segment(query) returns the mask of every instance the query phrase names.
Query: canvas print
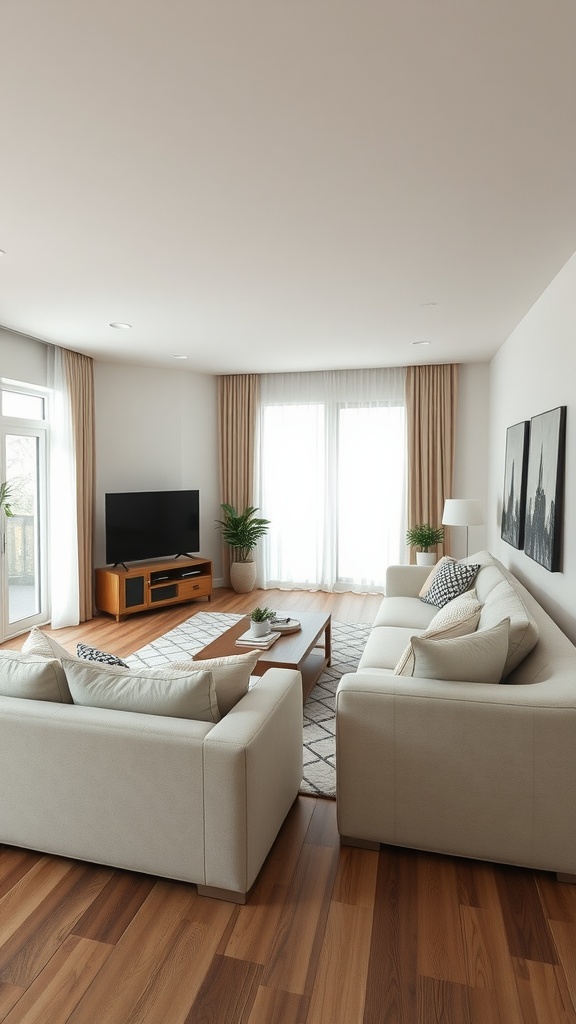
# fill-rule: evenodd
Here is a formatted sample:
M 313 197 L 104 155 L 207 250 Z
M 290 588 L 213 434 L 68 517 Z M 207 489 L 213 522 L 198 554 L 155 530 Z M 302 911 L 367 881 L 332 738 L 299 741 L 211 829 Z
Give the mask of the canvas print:
M 524 536 L 528 456 L 528 443 L 530 427 L 530 421 L 523 421 L 508 428 L 506 434 L 505 468 L 501 530 L 501 538 L 514 547 L 521 549 L 524 543 Z
M 561 559 L 565 447 L 566 406 L 562 406 L 532 418 L 530 429 L 524 549 L 527 555 L 551 571 L 560 571 Z

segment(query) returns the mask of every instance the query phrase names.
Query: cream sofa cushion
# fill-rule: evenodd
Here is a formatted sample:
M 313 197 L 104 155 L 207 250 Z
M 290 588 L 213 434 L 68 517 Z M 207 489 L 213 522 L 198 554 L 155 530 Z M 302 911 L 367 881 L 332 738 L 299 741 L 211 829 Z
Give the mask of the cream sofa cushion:
M 432 568 L 421 589 L 418 595 L 422 598 L 428 591 L 436 574 L 440 571 L 446 563 L 455 563 L 456 559 L 446 555 L 441 557 L 434 567 Z
M 423 678 L 469 682 L 500 683 L 508 653 L 508 640 L 509 620 L 505 619 L 492 628 L 451 639 L 430 639 L 416 636 L 412 638 L 413 660 L 413 667 L 411 672 L 408 663 L 405 671 L 400 674 Z
M 472 590 L 455 599 L 438 611 L 427 630 L 420 635 L 418 639 L 433 640 L 445 640 L 466 635 L 474 632 L 479 621 L 481 605 Z M 414 675 L 414 650 L 411 637 L 410 641 L 399 660 L 394 669 L 394 675 Z
M 171 665 L 161 669 L 144 669 L 133 671 L 67 657 L 62 662 L 74 704 L 85 706 L 212 722 L 218 722 L 220 718 L 212 673 L 201 668 L 194 671 L 179 671 Z
M 32 653 L 49 658 L 70 658 L 74 656 L 55 640 L 37 627 L 32 628 L 22 647 L 22 651 L 28 653 Z
M 519 594 L 508 580 L 502 579 L 486 596 L 480 615 L 479 630 L 488 629 L 506 617 L 510 619 L 508 655 L 504 669 L 504 678 L 515 668 L 516 668 L 537 643 L 539 632 L 537 623 L 528 612 Z
M 4 696 L 61 703 L 72 703 L 71 697 L 65 674 L 59 661 L 53 657 L 49 658 L 21 651 L 0 650 L 0 694 Z
M 213 676 L 219 712 L 222 717 L 247 693 L 249 684 L 250 678 L 259 656 L 260 651 L 252 651 L 242 654 L 202 660 L 172 663 L 172 667 L 183 671 L 192 672 L 202 670 L 211 671 Z

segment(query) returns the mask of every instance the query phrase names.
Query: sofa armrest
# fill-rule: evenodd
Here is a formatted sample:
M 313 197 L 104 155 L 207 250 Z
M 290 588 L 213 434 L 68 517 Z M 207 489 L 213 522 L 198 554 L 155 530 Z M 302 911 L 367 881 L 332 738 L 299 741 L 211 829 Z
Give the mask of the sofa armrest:
M 302 731 L 302 684 L 300 672 L 289 669 L 270 669 L 226 716 L 209 732 L 204 741 L 205 875 L 205 886 L 245 894 L 251 887 L 300 788 L 303 764 Z
M 386 597 L 399 596 L 418 597 L 422 587 L 432 570 L 430 566 L 405 565 L 392 565 L 387 567 L 386 578 Z
M 472 684 L 361 673 L 342 677 L 336 697 L 338 829 L 345 836 L 574 874 L 576 870 L 576 695 L 574 662 L 571 671 L 560 672 L 551 682 L 531 685 Z

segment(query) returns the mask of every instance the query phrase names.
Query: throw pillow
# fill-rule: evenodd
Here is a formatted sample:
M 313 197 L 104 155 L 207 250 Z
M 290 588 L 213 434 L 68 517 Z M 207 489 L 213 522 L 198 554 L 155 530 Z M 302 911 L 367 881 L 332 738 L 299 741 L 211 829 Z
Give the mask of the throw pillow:
M 172 663 L 172 667 L 184 671 L 197 671 L 201 669 L 212 671 L 220 715 L 224 716 L 247 692 L 251 675 L 259 656 L 259 651 L 251 651 L 243 654 L 203 660 Z
M 199 670 L 194 672 L 177 670 L 170 665 L 160 669 L 143 669 L 131 671 L 115 666 L 108 666 L 69 657 L 62 662 L 74 704 L 79 705 L 212 722 L 218 722 L 220 718 L 211 671 Z
M 490 629 L 475 632 L 468 635 L 452 639 L 440 639 L 432 640 L 415 636 L 412 640 L 414 659 L 413 670 L 410 674 L 415 677 L 468 682 L 499 683 L 502 677 L 508 653 L 508 640 L 509 620 L 506 619 Z
M 447 605 L 435 615 L 427 630 L 419 635 L 419 639 L 432 640 L 445 640 L 470 634 L 474 632 L 478 624 L 481 608 L 480 602 L 475 598 L 466 594 Z M 394 675 L 414 675 L 414 650 L 412 642 L 414 636 L 405 649 L 394 670 Z M 459 608 L 453 607 L 458 604 Z
M 77 643 L 76 652 L 78 657 L 89 661 L 93 661 L 104 664 L 120 666 L 125 668 L 129 668 L 126 662 L 114 655 L 99 650 L 83 643 Z
M 419 597 L 423 597 L 428 590 L 437 572 L 447 563 L 453 563 L 457 561 L 449 556 L 443 556 L 433 568 L 427 577 L 419 593 Z
M 72 703 L 64 672 L 60 663 L 57 659 L 19 651 L 4 650 L 0 652 L 0 695 L 5 696 L 61 703 Z
M 430 586 L 422 597 L 423 601 L 441 608 L 451 600 L 463 593 L 471 587 L 480 568 L 478 564 L 466 565 L 456 562 L 447 562 L 442 565 L 434 576 Z
M 55 640 L 37 627 L 32 628 L 22 647 L 22 651 L 26 653 L 32 653 L 46 657 L 51 659 L 56 658 L 60 659 L 64 657 L 70 658 L 72 654 Z

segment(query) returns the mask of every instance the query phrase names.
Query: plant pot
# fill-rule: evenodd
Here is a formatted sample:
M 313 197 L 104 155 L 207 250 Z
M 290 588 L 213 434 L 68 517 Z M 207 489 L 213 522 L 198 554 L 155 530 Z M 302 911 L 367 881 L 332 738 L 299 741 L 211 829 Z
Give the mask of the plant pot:
M 240 593 L 249 593 L 254 589 L 256 580 L 256 563 L 253 561 L 244 562 L 234 561 L 230 567 L 230 583 L 235 592 Z
M 423 552 L 421 551 L 416 553 L 416 562 L 418 565 L 429 566 L 433 566 L 436 564 L 437 558 L 436 554 L 431 552 Z
M 250 626 L 250 633 L 255 637 L 259 637 L 266 636 L 270 631 L 270 624 L 268 620 L 263 621 L 251 621 Z

